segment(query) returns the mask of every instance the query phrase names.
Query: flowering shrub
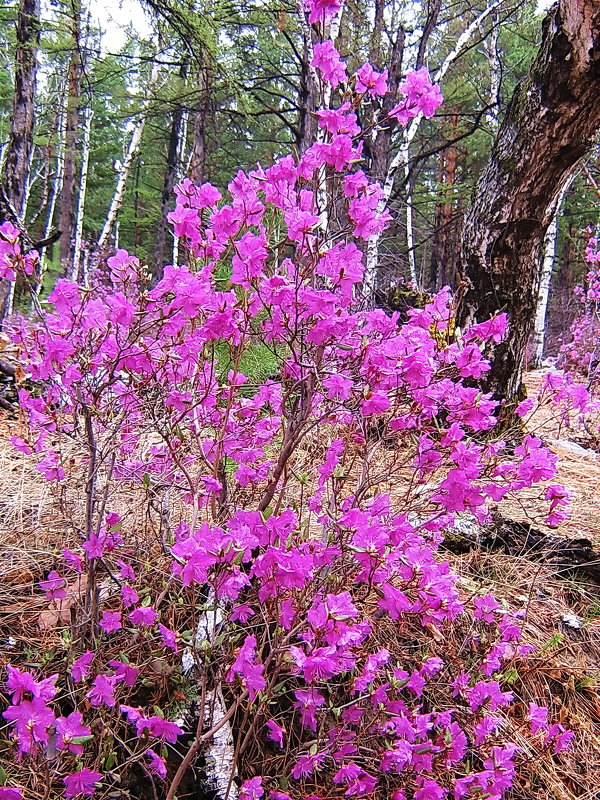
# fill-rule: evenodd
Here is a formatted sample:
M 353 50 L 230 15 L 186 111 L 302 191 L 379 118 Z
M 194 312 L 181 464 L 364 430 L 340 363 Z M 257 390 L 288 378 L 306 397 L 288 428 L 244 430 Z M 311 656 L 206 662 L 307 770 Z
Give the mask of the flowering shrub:
M 600 335 L 600 319 L 599 315 L 600 287 L 600 253 L 597 249 L 597 242 L 596 238 L 590 238 L 585 253 L 586 261 L 590 266 L 586 279 L 586 286 L 578 285 L 574 291 L 580 302 L 580 313 L 570 327 L 570 341 L 561 347 L 559 358 L 559 364 L 572 371 L 588 376 L 591 382 L 595 384 L 598 367 L 598 343 Z
M 41 475 L 61 488 L 65 510 L 72 515 L 80 544 L 67 548 L 38 588 L 59 614 L 60 648 L 48 672 L 7 667 L 6 687 L 12 702 L 4 713 L 19 760 L 44 766 L 37 773 L 69 797 L 92 796 L 143 774 L 157 796 L 175 797 L 191 761 L 226 730 L 234 743 L 223 796 L 289 798 L 360 796 L 422 799 L 500 797 L 512 786 L 518 749 L 506 736 L 506 715 L 515 697 L 503 684 L 503 669 L 527 655 L 518 618 L 490 595 L 466 597 L 437 549 L 457 513 L 468 512 L 482 522 L 501 498 L 553 478 L 556 458 L 532 435 L 511 451 L 493 436 L 495 402 L 471 384 L 489 369 L 481 349 L 506 331 L 504 314 L 451 338 L 452 301 L 447 289 L 403 323 L 379 310 L 361 310 L 357 291 L 363 276 L 362 244 L 385 227 L 389 217 L 376 209 L 382 190 L 357 169 L 361 148 L 355 110 L 363 98 L 385 92 L 385 78 L 366 64 L 355 78 L 353 99 L 318 113 L 322 136 L 298 161 L 290 156 L 232 179 L 226 201 L 215 187 L 182 181 L 170 220 L 188 255 L 186 266 L 165 266 L 163 278 L 151 289 L 140 261 L 122 249 L 99 266 L 89 289 L 60 279 L 48 299 L 53 308 L 36 321 L 16 320 L 12 332 L 35 388 L 18 391 L 29 432 L 12 443 L 35 460 Z M 422 70 L 406 77 L 405 98 L 393 113 L 404 123 L 418 113 L 433 114 L 442 97 Z M 572 735 L 533 702 L 521 730 L 556 755 L 566 748 Z M 332 88 L 346 80 L 346 69 L 330 39 L 315 46 L 315 65 Z M 139 520 L 130 498 L 142 495 L 154 542 L 140 544 Z M 444 653 L 444 630 L 465 625 L 464 653 Z M 341 3 L 311 0 L 309 22 L 331 20 Z M 566 497 L 556 485 L 547 497 L 551 524 L 562 519 Z M 4 257 L 4 270 L 18 268 L 20 256 L 15 241 Z M 260 356 L 271 374 L 253 377 L 249 368 Z M 20 796 L 20 790 L 3 788 L 0 799 Z M 77 609 L 65 623 L 59 612 Z M 413 646 L 425 634 L 428 647 Z

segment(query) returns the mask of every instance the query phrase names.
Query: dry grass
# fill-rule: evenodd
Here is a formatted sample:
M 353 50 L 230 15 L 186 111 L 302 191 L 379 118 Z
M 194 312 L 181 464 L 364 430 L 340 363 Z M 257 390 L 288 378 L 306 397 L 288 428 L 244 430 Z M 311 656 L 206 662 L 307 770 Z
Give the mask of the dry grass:
M 462 557 L 447 555 L 458 575 L 465 598 L 488 590 L 504 600 L 511 609 L 525 611 L 524 638 L 537 646 L 537 654 L 510 667 L 511 686 L 519 700 L 505 721 L 511 738 L 521 746 L 517 784 L 510 796 L 517 800 L 594 800 L 600 784 L 600 588 L 556 579 L 545 565 L 515 557 L 474 551 Z M 14 451 L 7 438 L 19 432 L 19 422 L 0 420 L 0 535 L 3 545 L 0 561 L 0 658 L 1 664 L 36 647 L 42 652 L 56 643 L 56 628 L 42 623 L 46 602 L 35 584 L 55 565 L 57 551 L 78 541 L 77 527 L 83 516 L 83 492 L 74 491 L 59 498 L 36 470 L 32 459 Z M 573 491 L 573 514 L 557 533 L 570 537 L 585 537 L 600 543 L 600 463 L 564 450 L 559 452 L 559 479 Z M 111 497 L 111 509 L 121 513 L 132 536 L 132 549 L 151 561 L 158 576 L 169 567 L 160 536 L 159 511 L 149 512 L 145 492 L 129 489 L 120 490 Z M 547 755 L 527 734 L 526 705 L 532 700 L 549 705 L 553 715 L 577 734 L 574 750 L 556 757 Z M 425 646 L 460 661 L 466 632 L 457 626 L 441 641 L 425 631 L 415 631 L 414 648 Z M 508 500 L 501 505 L 502 514 L 520 521 L 534 521 L 537 526 L 544 508 L 538 491 L 518 503 Z M 316 433 L 293 466 L 297 474 L 308 471 L 325 446 Z M 550 413 L 530 425 L 533 433 L 552 440 L 567 438 Z M 396 623 L 388 620 L 379 622 L 378 635 L 389 650 L 400 645 Z M 406 468 L 406 485 L 400 467 L 392 487 L 400 503 L 409 482 Z M 575 614 L 585 622 L 581 631 L 570 628 L 562 621 L 566 614 Z M 534 392 L 540 376 L 528 376 L 530 394 Z M 378 456 L 382 463 L 392 457 L 383 447 Z M 583 433 L 570 431 L 569 436 L 584 441 Z M 6 645 L 9 634 L 16 640 L 14 647 Z M 398 649 L 398 658 L 406 658 L 406 649 Z
M 541 439 L 558 457 L 558 471 L 552 482 L 565 484 L 572 493 L 571 515 L 554 533 L 569 538 L 588 538 L 596 548 L 600 548 L 600 458 L 595 452 L 598 442 L 590 441 L 590 431 L 579 424 L 569 430 L 558 418 L 552 406 L 543 406 L 527 419 L 528 431 Z M 539 488 L 534 491 L 524 491 L 518 499 L 507 499 L 499 507 L 503 515 L 520 522 L 528 522 L 543 530 L 549 531 L 541 521 L 545 506 L 540 499 L 541 493 Z M 525 380 L 529 396 L 535 397 L 541 389 L 544 376 L 540 371 L 526 374 Z M 588 453 L 581 455 L 559 444 L 565 441 L 573 442 L 585 448 Z M 600 425 L 600 420 L 594 420 L 596 430 Z

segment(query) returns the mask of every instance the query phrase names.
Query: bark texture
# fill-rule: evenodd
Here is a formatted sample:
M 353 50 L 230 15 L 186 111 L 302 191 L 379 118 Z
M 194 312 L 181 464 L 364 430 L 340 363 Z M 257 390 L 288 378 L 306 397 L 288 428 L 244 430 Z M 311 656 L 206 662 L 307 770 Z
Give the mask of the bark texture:
M 17 22 L 17 44 L 15 62 L 15 80 L 11 120 L 3 182 L 6 196 L 19 218 L 21 218 L 26 194 L 33 140 L 37 62 L 37 52 L 39 45 L 40 28 L 39 15 L 39 0 L 21 0 Z
M 207 134 L 212 117 L 213 104 L 211 93 L 213 86 L 213 76 L 210 64 L 210 53 L 206 52 L 203 55 L 203 61 L 198 65 L 197 88 L 197 100 L 194 118 L 193 142 L 189 170 L 189 178 L 195 185 L 200 185 L 206 180 L 207 140 Z
M 594 0 L 561 0 L 550 11 L 544 21 L 541 47 L 528 74 L 517 86 L 495 140 L 489 161 L 481 176 L 465 219 L 462 249 L 462 264 L 467 286 L 458 315 L 459 326 L 487 319 L 497 311 L 507 311 L 511 326 L 507 338 L 495 348 L 486 387 L 498 397 L 512 399 L 518 396 L 521 386 L 523 357 L 535 314 L 541 256 L 545 235 L 552 218 L 558 193 L 590 147 L 600 124 L 600 4 Z
M 25 206 L 32 150 L 35 115 L 35 100 L 37 69 L 37 53 L 40 35 L 40 7 L 39 0 L 21 0 L 19 7 L 16 32 L 17 42 L 15 61 L 15 78 L 11 119 L 6 158 L 0 191 L 0 222 L 8 220 L 18 227 L 23 233 L 23 244 L 27 250 L 30 244 L 24 226 L 23 213 Z M 14 285 L 5 279 L 0 284 L 0 320 L 3 320 L 12 313 Z
M 153 259 L 153 279 L 156 283 L 162 278 L 167 242 L 167 215 L 171 208 L 173 201 L 173 191 L 177 181 L 179 172 L 179 159 L 181 151 L 181 142 L 185 110 L 183 106 L 177 104 L 172 113 L 171 125 L 163 187 L 161 198 L 161 212 L 156 235 L 156 244 Z M 185 82 L 187 66 L 184 61 L 180 76 Z

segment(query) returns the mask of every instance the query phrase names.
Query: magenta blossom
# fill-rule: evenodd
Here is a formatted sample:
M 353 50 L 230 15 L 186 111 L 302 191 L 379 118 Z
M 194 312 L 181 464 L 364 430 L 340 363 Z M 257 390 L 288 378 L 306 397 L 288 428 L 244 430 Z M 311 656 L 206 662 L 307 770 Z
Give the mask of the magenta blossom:
M 182 735 L 183 731 L 179 726 L 174 723 L 157 716 L 153 716 L 149 718 L 140 717 L 135 722 L 138 735 L 147 730 L 151 736 L 159 738 L 170 743 L 175 743 L 178 736 Z
M 93 795 L 96 789 L 96 784 L 101 781 L 102 776 L 99 772 L 91 770 L 87 768 L 83 768 L 79 772 L 66 776 L 63 781 L 65 785 L 64 798 L 73 798 L 80 794 L 88 796 Z
M 153 749 L 146 749 L 146 755 L 150 760 L 150 769 L 160 778 L 164 780 L 167 775 L 167 768 L 164 759 L 158 755 Z
M 309 13 L 309 23 L 329 22 L 338 12 L 342 5 L 342 0 L 305 0 L 305 5 Z
M 66 579 L 61 577 L 56 570 L 49 571 L 48 578 L 39 582 L 39 587 L 45 592 L 47 599 L 53 601 L 66 599 L 67 595 L 66 589 L 67 583 Z
M 117 680 L 116 676 L 109 676 L 98 674 L 95 679 L 92 687 L 86 695 L 92 706 L 96 706 L 105 705 L 109 707 L 113 707 L 116 701 L 114 696 Z
M 280 748 L 283 748 L 283 744 L 285 733 L 285 729 L 279 725 L 273 720 L 269 720 L 264 724 L 269 733 L 269 739 L 273 741 L 278 744 Z
M 81 742 L 72 741 L 81 737 L 91 737 L 91 731 L 87 726 L 83 725 L 83 718 L 81 712 L 75 711 L 64 717 L 59 717 L 56 721 L 56 733 L 58 734 L 57 745 L 58 750 L 67 749 L 72 753 L 80 756 L 83 752 L 84 748 Z
M 111 633 L 122 628 L 121 619 L 121 612 L 113 612 L 105 610 L 98 624 L 106 633 Z
M 311 65 L 319 70 L 323 76 L 323 80 L 331 85 L 335 89 L 339 84 L 347 79 L 345 64 L 341 61 L 339 53 L 330 39 L 322 43 L 318 43 L 314 45 L 314 54 Z
M 158 618 L 157 612 L 150 606 L 139 607 L 129 614 L 128 617 L 132 624 L 147 627 L 152 626 Z
M 94 653 L 91 651 L 87 651 L 83 655 L 77 658 L 73 663 L 71 667 L 71 675 L 74 681 L 78 683 L 89 677 L 91 669 L 91 665 L 94 659 Z
M 368 92 L 372 97 L 379 96 L 383 96 L 387 93 L 388 89 L 387 81 L 388 71 L 378 72 L 367 62 L 356 72 L 356 83 L 355 87 L 356 91 L 363 94 Z

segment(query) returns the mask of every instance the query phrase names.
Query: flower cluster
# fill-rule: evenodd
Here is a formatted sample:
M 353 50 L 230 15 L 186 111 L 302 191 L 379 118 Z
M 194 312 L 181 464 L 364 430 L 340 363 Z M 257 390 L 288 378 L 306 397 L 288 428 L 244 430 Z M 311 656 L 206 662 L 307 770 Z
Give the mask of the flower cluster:
M 14 281 L 18 272 L 28 276 L 33 275 L 40 256 L 35 250 L 24 253 L 20 242 L 20 230 L 8 221 L 5 221 L 0 227 L 0 277 L 10 281 Z
M 574 372 L 589 376 L 591 382 L 595 384 L 599 361 L 598 346 L 600 331 L 599 303 L 600 299 L 600 270 L 597 266 L 600 261 L 600 253 L 597 249 L 597 242 L 596 238 L 591 238 L 588 242 L 585 252 L 586 261 L 590 266 L 583 285 L 575 286 L 574 293 L 580 302 L 580 311 L 569 329 L 570 339 L 561 348 L 559 356 L 559 364 Z
M 372 796 L 434 800 L 502 796 L 512 785 L 518 748 L 503 735 L 502 717 L 515 698 L 501 683 L 504 666 L 527 655 L 518 618 L 490 595 L 467 599 L 437 548 L 459 513 L 486 521 L 496 501 L 554 477 L 555 459 L 534 436 L 512 450 L 493 436 L 496 403 L 472 384 L 490 368 L 481 351 L 507 329 L 504 314 L 464 331 L 459 342 L 452 338 L 452 298 L 446 289 L 401 325 L 397 316 L 359 307 L 364 242 L 384 229 L 390 217 L 380 209 L 381 189 L 358 168 L 361 154 L 357 117 L 347 102 L 318 114 L 323 136 L 297 160 L 291 156 L 233 178 L 226 199 L 214 186 L 180 183 L 170 221 L 188 256 L 185 265 L 165 267 L 161 281 L 149 289 L 143 264 L 122 249 L 98 267 L 88 288 L 60 279 L 48 299 L 52 307 L 39 321 L 15 320 L 11 335 L 28 367 L 29 387 L 18 390 L 29 432 L 12 442 L 52 483 L 86 488 L 79 545 L 64 549 L 59 563 L 38 586 L 49 604 L 60 610 L 79 586 L 82 624 L 76 638 L 65 630 L 67 668 L 44 678 L 9 665 L 7 684 L 13 703 L 5 713 L 20 759 L 48 756 L 63 779 L 65 797 L 93 794 L 98 783 L 112 784 L 121 762 L 141 768 L 153 780 L 167 780 L 167 746 L 180 742 L 187 721 L 147 700 L 152 668 L 159 666 L 200 703 L 194 727 L 205 743 L 228 722 L 237 739 L 235 771 L 247 778 L 239 797 L 307 798 L 323 788 L 333 797 Z M 169 574 L 157 582 L 155 565 L 135 551 L 138 520 L 117 503 L 121 489 L 145 497 L 149 515 L 162 498 L 167 506 L 152 557 L 166 562 Z M 422 71 L 407 76 L 399 121 L 433 113 L 442 97 Z M 570 738 L 537 707 L 531 711 L 532 735 L 559 754 Z M 454 660 L 435 648 L 445 628 L 468 618 L 467 659 Z M 330 41 L 315 47 L 315 64 L 334 89 L 346 68 Z M 386 77 L 365 64 L 355 76 L 356 98 L 384 93 Z M 310 0 L 309 23 L 327 22 L 341 4 Z M 247 757 L 257 742 L 270 751 L 270 777 L 252 774 L 260 760 Z M 566 495 L 555 485 L 545 490 L 555 522 Z M 7 270 L 18 261 L 15 241 L 2 258 Z M 121 650 L 133 636 L 137 658 L 133 663 Z M 394 646 L 380 642 L 380 627 L 393 631 Z M 331 190 L 325 199 L 319 185 L 325 166 Z M 252 374 L 252 365 L 263 358 L 268 373 Z M 412 647 L 418 636 L 428 636 L 424 652 Z M 431 699 L 441 694 L 448 700 L 440 710 Z M 338 204 L 334 229 L 328 210 Z

